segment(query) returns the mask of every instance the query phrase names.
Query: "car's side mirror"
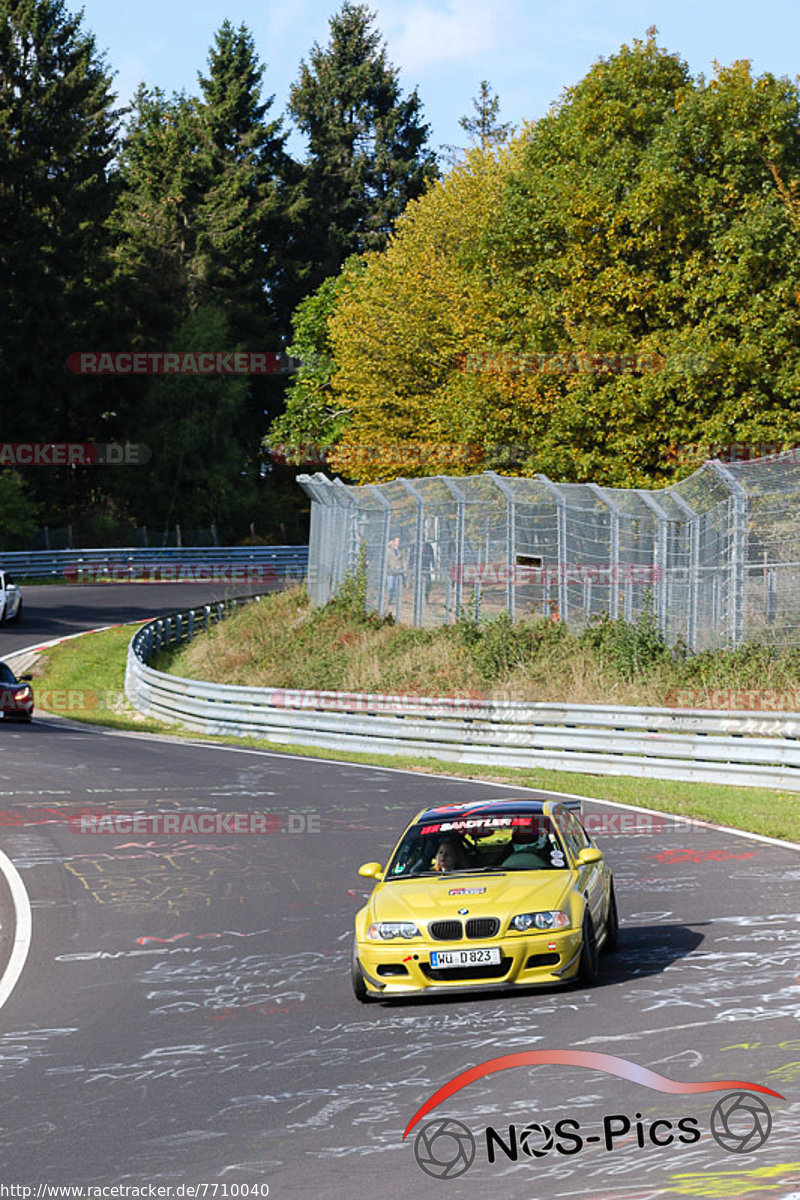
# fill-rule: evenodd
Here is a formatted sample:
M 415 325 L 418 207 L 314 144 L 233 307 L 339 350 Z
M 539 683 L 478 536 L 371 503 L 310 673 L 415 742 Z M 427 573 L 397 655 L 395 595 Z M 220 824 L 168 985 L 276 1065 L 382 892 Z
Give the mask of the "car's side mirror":
M 30 682 L 33 680 L 33 676 L 30 674 L 26 674 L 19 677 L 19 682 Z
M 579 852 L 577 859 L 578 863 L 585 866 L 591 865 L 603 860 L 603 854 L 598 848 L 586 847 Z
M 358 872 L 359 876 L 375 879 L 380 879 L 383 874 L 383 866 L 378 862 L 368 862 L 359 867 Z

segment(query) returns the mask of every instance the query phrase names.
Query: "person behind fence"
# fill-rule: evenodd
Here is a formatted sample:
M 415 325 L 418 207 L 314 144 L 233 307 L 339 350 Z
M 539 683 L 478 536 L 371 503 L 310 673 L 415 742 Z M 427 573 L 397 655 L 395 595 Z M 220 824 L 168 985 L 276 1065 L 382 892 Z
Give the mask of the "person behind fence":
M 386 602 L 388 608 L 396 608 L 399 603 L 401 586 L 403 579 L 403 562 L 400 550 L 400 537 L 396 536 L 387 542 L 386 557 Z

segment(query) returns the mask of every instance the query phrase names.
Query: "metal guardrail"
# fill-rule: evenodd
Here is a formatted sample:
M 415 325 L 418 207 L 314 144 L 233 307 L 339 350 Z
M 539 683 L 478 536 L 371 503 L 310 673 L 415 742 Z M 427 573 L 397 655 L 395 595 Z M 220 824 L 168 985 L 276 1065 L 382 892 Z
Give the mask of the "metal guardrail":
M 273 743 L 362 752 L 408 754 L 455 762 L 545 769 L 778 788 L 800 793 L 800 713 L 739 712 L 490 701 L 392 696 L 245 687 L 187 679 L 157 671 L 147 664 L 157 650 L 180 645 L 228 614 L 242 599 L 185 611 L 151 621 L 138 630 L 129 644 L 125 685 L 127 697 L 141 713 L 205 734 L 260 738 Z
M 274 570 L 276 578 L 290 575 L 305 576 L 308 562 L 308 546 L 162 547 L 140 547 L 0 552 L 0 568 L 20 577 L 62 576 L 67 571 L 80 572 L 81 568 L 88 569 L 107 568 L 114 571 L 115 580 L 121 571 L 127 571 L 133 579 L 143 571 L 175 565 L 251 566 L 260 568 L 259 579 L 263 579 L 263 569 Z

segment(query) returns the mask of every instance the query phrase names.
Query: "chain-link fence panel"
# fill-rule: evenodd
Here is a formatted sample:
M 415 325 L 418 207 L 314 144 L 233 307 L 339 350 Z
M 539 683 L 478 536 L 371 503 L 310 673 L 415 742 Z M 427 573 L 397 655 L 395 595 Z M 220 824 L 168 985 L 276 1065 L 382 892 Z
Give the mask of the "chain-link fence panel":
M 506 477 L 490 471 L 475 476 L 398 479 L 381 485 L 347 486 L 320 473 L 297 479 L 312 499 L 309 588 L 314 605 L 330 600 L 364 552 L 367 563 L 367 609 L 415 626 L 451 623 L 464 613 L 480 619 L 507 612 L 514 618 L 533 615 L 560 620 L 577 629 L 605 615 L 633 622 L 644 612 L 652 613 L 668 643 L 684 642 L 691 651 L 741 644 L 746 638 L 784 645 L 800 643 L 800 460 L 791 452 L 745 463 L 706 462 L 689 478 L 661 490 L 607 488 L 592 484 L 557 483 L 540 474 L 534 478 Z

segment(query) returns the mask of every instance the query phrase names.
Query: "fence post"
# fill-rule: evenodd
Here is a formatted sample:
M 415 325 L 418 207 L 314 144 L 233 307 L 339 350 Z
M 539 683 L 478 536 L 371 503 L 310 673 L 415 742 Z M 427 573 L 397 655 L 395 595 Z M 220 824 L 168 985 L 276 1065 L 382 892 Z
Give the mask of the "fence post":
M 446 476 L 437 476 L 456 499 L 455 573 L 454 588 L 454 605 L 451 614 L 456 622 L 462 610 L 463 602 L 464 548 L 465 526 L 465 496 L 462 487 Z
M 337 530 L 336 539 L 339 545 L 339 559 L 338 582 L 342 582 L 346 576 L 358 567 L 360 539 L 358 528 L 357 507 L 355 499 L 348 487 L 337 477 L 332 482 L 334 502 L 338 506 L 336 514 Z
M 661 505 L 648 493 L 640 489 L 636 489 L 637 494 L 651 511 L 655 512 L 658 522 L 658 534 L 656 542 L 655 566 L 659 573 L 654 591 L 655 605 L 655 612 L 658 628 L 663 637 L 667 636 L 667 526 L 669 518 Z
M 334 502 L 331 490 L 331 482 L 323 472 L 317 472 L 314 476 L 298 475 L 296 481 L 312 500 L 307 575 L 307 586 L 312 604 L 321 605 L 330 600 L 333 592 L 333 567 L 331 557 L 335 549 L 335 534 L 333 518 L 331 512 Z
M 386 576 L 387 556 L 391 516 L 391 504 L 387 497 L 382 493 L 378 484 L 367 485 L 383 506 L 384 512 L 381 545 L 379 557 L 378 589 L 377 600 L 377 610 L 379 615 L 383 617 L 386 594 Z
M 697 651 L 697 627 L 699 583 L 700 527 L 700 516 L 692 506 L 672 488 L 670 494 L 673 500 L 689 517 L 689 567 L 687 617 L 687 648 L 692 653 Z
M 548 478 L 545 474 L 537 473 L 535 478 L 540 481 L 555 499 L 557 507 L 557 541 L 558 575 L 559 619 L 566 623 L 568 618 L 567 566 L 566 559 L 567 530 L 566 515 L 566 499 L 556 484 Z
M 610 522 L 610 567 L 611 571 L 610 588 L 610 615 L 612 619 L 617 619 L 619 615 L 619 533 L 620 511 L 618 505 L 607 495 L 606 491 L 596 484 L 589 484 L 588 486 L 608 510 Z
M 424 528 L 424 500 L 418 489 L 406 479 L 398 476 L 396 482 L 402 485 L 415 501 L 417 506 L 416 525 L 416 548 L 414 560 L 413 597 L 413 612 L 412 623 L 416 626 L 421 626 L 424 622 L 423 568 Z
M 515 602 L 516 598 L 515 586 L 516 568 L 516 495 L 512 485 L 493 471 L 484 472 L 502 493 L 506 501 L 506 552 L 508 574 L 507 589 L 507 608 L 512 621 L 515 620 L 516 614 Z
M 743 638 L 744 626 L 744 572 L 746 552 L 748 508 L 747 493 L 729 469 L 718 460 L 709 460 L 708 464 L 725 484 L 731 494 L 730 504 L 733 520 L 733 528 L 731 532 L 731 590 L 730 637 L 733 648 L 739 647 Z

